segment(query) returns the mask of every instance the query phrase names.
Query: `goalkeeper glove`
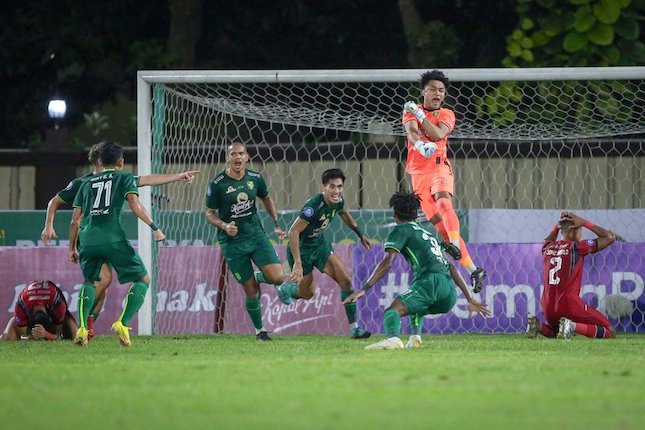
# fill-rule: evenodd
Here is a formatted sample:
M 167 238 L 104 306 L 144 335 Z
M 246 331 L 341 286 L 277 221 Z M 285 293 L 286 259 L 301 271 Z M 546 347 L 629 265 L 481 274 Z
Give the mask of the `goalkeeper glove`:
M 423 157 L 428 158 L 436 151 L 437 147 L 434 142 L 418 140 L 414 143 L 414 147 Z
M 413 114 L 418 120 L 418 121 L 422 123 L 425 118 L 426 120 L 426 115 L 423 109 L 419 108 L 417 104 L 411 101 L 409 101 L 404 104 L 404 109 L 408 112 Z

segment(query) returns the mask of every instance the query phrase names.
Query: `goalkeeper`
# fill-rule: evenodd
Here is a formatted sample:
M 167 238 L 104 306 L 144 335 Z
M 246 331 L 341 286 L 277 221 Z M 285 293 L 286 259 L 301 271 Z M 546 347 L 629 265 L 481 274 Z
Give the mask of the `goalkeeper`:
M 365 248 L 370 249 L 371 245 L 366 235 L 358 228 L 357 224 L 345 207 L 345 203 L 342 197 L 345 176 L 340 169 L 333 168 L 322 172 L 322 192 L 307 200 L 289 231 L 288 261 L 292 269 L 292 281 L 297 284 L 289 284 L 278 287 L 278 297 L 285 304 L 291 303 L 292 299 L 300 299 L 309 300 L 314 296 L 316 289 L 313 283 L 313 268 L 315 267 L 333 279 L 341 288 L 341 300 L 344 300 L 354 292 L 350 276 L 339 257 L 335 255 L 331 244 L 324 236 L 324 232 L 336 214 L 356 233 L 361 243 Z M 372 334 L 356 324 L 356 304 L 348 302 L 343 305 L 349 324 L 349 336 L 354 339 L 367 338 Z
M 451 282 L 451 277 L 467 299 L 469 312 L 487 316 L 491 314 L 485 306 L 472 298 L 465 283 L 458 270 L 445 259 L 436 234 L 425 230 L 416 223 L 420 201 L 419 197 L 415 193 L 397 192 L 390 198 L 390 205 L 393 209 L 396 225 L 388 236 L 384 245 L 385 255 L 361 289 L 344 300 L 350 304 L 361 297 L 382 278 L 387 274 L 397 255 L 401 253 L 411 266 L 414 278 L 408 290 L 397 297 L 383 315 L 387 338 L 381 341 L 368 346 L 364 349 L 398 349 L 404 346 L 400 338 L 401 326 L 401 317 L 409 315 L 412 334 L 405 347 L 417 347 L 421 346 L 420 334 L 422 317 L 426 314 L 439 314 L 449 312 L 456 302 L 457 294 Z
M 453 207 L 454 185 L 454 173 L 448 157 L 447 148 L 448 136 L 455 127 L 455 115 L 453 111 L 442 107 L 449 84 L 448 78 L 440 71 L 434 70 L 421 75 L 421 86 L 423 98 L 423 106 L 410 101 L 405 103 L 402 121 L 406 132 L 408 151 L 406 170 L 411 176 L 413 189 L 421 200 L 421 208 L 427 219 L 434 225 L 449 247 L 445 250 L 465 267 L 470 275 L 474 293 L 481 290 L 486 273 L 485 269 L 476 267 L 460 234 L 459 220 Z

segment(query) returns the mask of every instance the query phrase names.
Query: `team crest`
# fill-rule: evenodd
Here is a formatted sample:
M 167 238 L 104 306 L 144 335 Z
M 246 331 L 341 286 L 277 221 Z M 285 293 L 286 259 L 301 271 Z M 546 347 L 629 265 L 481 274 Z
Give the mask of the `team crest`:
M 247 184 L 247 186 L 249 190 L 253 190 L 254 186 L 254 183 L 252 181 L 248 181 Z
M 235 188 L 234 188 L 231 186 L 229 186 L 226 191 L 226 194 L 231 194 L 229 193 L 235 192 Z

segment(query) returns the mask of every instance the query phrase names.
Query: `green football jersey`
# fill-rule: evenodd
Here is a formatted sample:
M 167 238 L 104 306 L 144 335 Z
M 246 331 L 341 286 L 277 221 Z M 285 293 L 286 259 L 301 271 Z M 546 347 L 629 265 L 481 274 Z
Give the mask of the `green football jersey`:
M 77 178 L 73 180 L 68 184 L 66 188 L 58 192 L 57 195 L 61 200 L 68 204 L 72 204 L 80 188 L 84 181 L 93 176 L 93 173 L 89 173 L 85 175 Z
M 85 180 L 75 198 L 73 206 L 81 208 L 84 219 L 79 234 L 79 239 L 83 246 L 94 246 L 123 241 L 127 240 L 125 233 L 121 226 L 121 219 L 127 194 L 133 193 L 138 195 L 136 180 L 131 173 L 113 170 L 107 170 L 94 174 Z
M 205 201 L 205 207 L 212 210 L 216 210 L 220 219 L 227 223 L 234 220 L 239 232 L 231 238 L 223 229 L 218 229 L 218 241 L 238 241 L 248 239 L 265 233 L 257 213 L 256 198 L 264 199 L 270 194 L 265 181 L 259 173 L 246 169 L 243 177 L 238 180 L 231 177 L 224 172 L 216 176 L 209 184 Z
M 299 217 L 308 223 L 307 227 L 300 233 L 300 244 L 307 244 L 316 243 L 320 240 L 324 240 L 324 232 L 335 215 L 344 208 L 344 199 L 341 197 L 338 203 L 327 205 L 324 200 L 323 194 L 321 193 L 306 201 L 300 212 Z
M 76 196 L 83 182 L 94 175 L 93 173 L 88 173 L 69 182 L 66 188 L 58 192 L 57 195 L 61 200 L 68 204 L 73 204 Z M 138 176 L 134 176 L 135 182 L 138 187 Z
M 413 272 L 414 278 L 417 279 L 431 273 L 440 273 L 450 276 L 449 266 L 440 247 L 440 240 L 436 231 L 431 232 L 422 228 L 415 222 L 407 222 L 395 226 L 388 236 L 384 245 L 385 250 L 392 249 L 401 253 L 408 262 Z

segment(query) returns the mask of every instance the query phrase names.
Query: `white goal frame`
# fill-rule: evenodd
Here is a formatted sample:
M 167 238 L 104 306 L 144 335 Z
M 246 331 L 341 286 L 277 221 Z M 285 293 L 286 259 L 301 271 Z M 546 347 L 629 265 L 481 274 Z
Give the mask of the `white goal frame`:
M 357 69 L 353 70 L 264 70 L 246 71 L 242 70 L 212 71 L 137 71 L 137 175 L 151 174 L 152 160 L 152 85 L 160 83 L 277 83 L 372 82 L 415 82 L 426 69 L 384 69 L 378 70 Z M 495 68 L 441 69 L 454 82 L 479 81 L 533 81 L 556 80 L 616 80 L 645 79 L 645 67 L 587 67 L 575 68 L 543 68 L 513 69 Z M 150 229 L 141 222 L 138 222 L 138 251 L 147 268 L 152 268 L 153 246 Z M 152 335 L 154 325 L 151 293 L 152 289 L 149 289 L 143 306 L 139 312 L 139 335 Z M 140 188 L 140 200 L 145 207 L 150 208 L 152 200 L 150 187 Z

